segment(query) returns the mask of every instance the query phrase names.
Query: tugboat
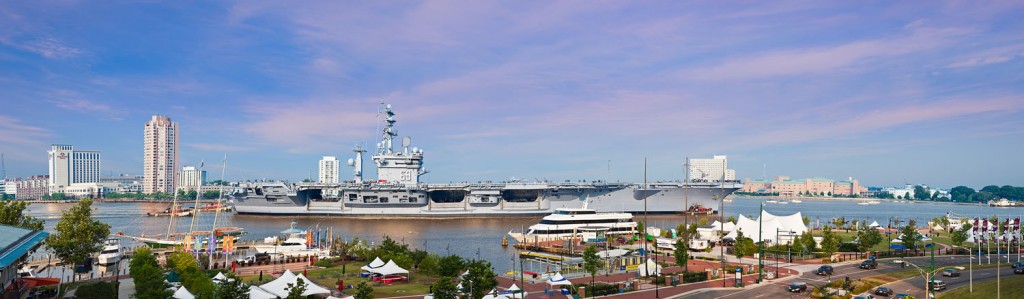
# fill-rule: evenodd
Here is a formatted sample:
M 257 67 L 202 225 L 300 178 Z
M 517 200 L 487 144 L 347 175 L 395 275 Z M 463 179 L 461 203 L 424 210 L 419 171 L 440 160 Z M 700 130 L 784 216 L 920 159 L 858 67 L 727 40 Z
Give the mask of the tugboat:
M 193 212 L 191 208 L 184 208 L 179 205 L 175 204 L 162 211 L 158 212 L 147 212 L 147 216 L 156 217 L 182 217 L 191 216 Z

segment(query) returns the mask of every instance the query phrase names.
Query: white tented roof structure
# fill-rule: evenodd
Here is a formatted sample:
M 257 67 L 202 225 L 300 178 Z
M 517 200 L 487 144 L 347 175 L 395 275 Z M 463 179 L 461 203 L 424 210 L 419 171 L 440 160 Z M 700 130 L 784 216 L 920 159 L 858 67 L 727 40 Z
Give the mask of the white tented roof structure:
M 645 276 L 660 275 L 662 270 L 660 265 L 654 262 L 652 259 L 648 258 L 645 265 L 639 265 L 637 268 L 639 276 Z
M 880 227 L 880 226 L 877 221 L 874 221 L 868 226 L 874 228 Z
M 752 219 L 740 214 L 734 229 L 725 236 L 734 239 L 738 236 L 738 232 L 742 232 L 745 237 L 751 238 L 755 242 L 766 241 L 770 243 L 778 243 L 780 233 L 782 236 L 782 242 L 788 242 L 791 238 L 790 231 L 794 238 L 808 231 L 807 227 L 803 222 L 803 215 L 799 212 L 786 216 L 779 216 L 773 215 L 765 211 L 759 219 Z M 760 234 L 758 229 L 760 226 Z
M 550 277 L 547 281 L 548 285 L 554 286 L 557 285 L 571 285 L 571 282 L 565 278 L 559 273 L 561 272 L 557 272 L 556 274 Z
M 361 267 L 361 270 L 366 271 L 370 271 L 370 270 L 384 266 L 386 264 L 378 257 L 376 257 L 370 264 Z
M 306 296 L 320 294 L 330 294 L 329 290 L 314 283 L 301 274 L 296 275 L 289 270 L 286 270 L 279 278 L 258 287 L 263 291 L 272 295 L 283 298 L 288 296 L 288 284 L 295 285 L 298 280 L 302 280 L 305 284 L 306 289 L 301 295 Z
M 185 287 L 180 287 L 179 289 L 174 292 L 172 297 L 175 299 L 195 299 L 195 296 L 188 291 Z
M 370 273 L 374 273 L 382 275 L 403 274 L 408 274 L 409 271 L 400 267 L 391 260 L 390 259 L 387 263 L 380 267 L 369 270 Z
M 250 286 L 249 289 L 249 298 L 252 299 L 275 299 L 279 297 L 266 291 L 257 286 Z

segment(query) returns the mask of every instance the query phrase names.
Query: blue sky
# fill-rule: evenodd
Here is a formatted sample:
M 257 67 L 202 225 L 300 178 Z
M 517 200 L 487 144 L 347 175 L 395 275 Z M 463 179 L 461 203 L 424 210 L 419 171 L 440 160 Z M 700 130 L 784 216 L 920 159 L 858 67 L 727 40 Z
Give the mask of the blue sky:
M 5 155 L 8 177 L 46 173 L 46 151 L 50 143 L 74 144 L 78 149 L 102 150 L 104 173 L 142 173 L 142 125 L 154 114 L 166 114 L 182 124 L 182 157 L 187 165 L 206 159 L 211 178 L 218 178 L 220 157 L 228 155 L 227 178 L 306 178 L 322 154 L 350 158 L 353 144 L 375 144 L 377 103 L 382 97 L 397 110 L 399 134 L 412 136 L 414 145 L 426 150 L 427 182 L 527 179 L 585 179 L 642 180 L 644 157 L 648 157 L 650 179 L 681 179 L 683 158 L 726 154 L 740 178 L 760 178 L 766 163 L 768 176 L 855 178 L 874 186 L 921 183 L 937 186 L 1000 184 L 1024 185 L 1024 92 L 1024 5 L 1020 2 L 857 1 L 641 2 L 617 1 L 312 1 L 299 4 L 276 1 L 205 2 L 97 1 L 7 1 L 0 5 L 0 150 Z

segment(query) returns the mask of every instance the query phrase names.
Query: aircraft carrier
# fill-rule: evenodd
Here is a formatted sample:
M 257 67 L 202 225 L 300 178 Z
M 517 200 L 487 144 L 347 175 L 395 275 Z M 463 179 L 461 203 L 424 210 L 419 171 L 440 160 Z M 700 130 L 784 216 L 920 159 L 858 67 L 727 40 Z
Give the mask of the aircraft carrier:
M 588 200 L 589 208 L 602 212 L 616 212 L 670 214 L 696 211 L 716 213 L 722 199 L 743 186 L 738 181 L 727 181 L 724 177 L 716 180 L 704 178 L 673 182 L 641 183 L 617 183 L 601 181 L 577 182 L 532 182 L 425 184 L 418 179 L 427 172 L 423 166 L 423 150 L 410 146 L 411 140 L 407 137 L 402 140 L 402 150 L 395 150 L 392 144 L 398 134 L 394 131 L 395 114 L 390 105 L 385 105 L 382 112 L 386 117 L 381 140 L 372 156 L 378 175 L 376 180 L 363 180 L 363 155 L 366 151 L 360 146 L 354 147 L 355 159 L 348 159 L 348 165 L 354 167 L 354 179 L 340 184 L 324 184 L 314 183 L 288 184 L 280 182 L 244 184 L 234 194 L 235 207 L 238 214 L 305 216 L 400 217 L 496 217 L 548 215 L 558 208 L 580 208 Z

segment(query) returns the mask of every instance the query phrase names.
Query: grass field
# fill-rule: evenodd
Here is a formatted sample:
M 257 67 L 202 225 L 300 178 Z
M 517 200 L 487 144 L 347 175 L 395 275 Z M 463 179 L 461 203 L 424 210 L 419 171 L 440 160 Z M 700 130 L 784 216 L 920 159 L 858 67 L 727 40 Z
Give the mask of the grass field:
M 410 271 L 411 280 L 407 282 L 400 282 L 384 285 L 378 285 L 364 278 L 359 277 L 359 267 L 365 263 L 355 262 L 351 262 L 346 268 L 346 274 L 342 274 L 342 269 L 341 265 L 323 269 L 312 269 L 307 271 L 307 278 L 311 280 L 319 285 L 329 289 L 337 289 L 339 279 L 343 280 L 346 286 L 353 286 L 357 285 L 361 282 L 365 281 L 373 287 L 374 291 L 374 297 L 379 298 L 427 294 L 429 291 L 429 287 L 437 278 L 415 273 L 415 269 Z M 242 276 L 242 282 L 258 284 L 258 275 Z M 265 276 L 264 283 L 273 279 L 273 277 Z
M 938 293 L 938 298 L 997 298 L 996 281 L 992 280 L 987 282 L 974 284 L 973 292 L 970 292 L 970 288 L 966 286 Z M 1014 276 L 1003 278 L 999 281 L 1001 292 L 1001 298 L 1024 298 L 1024 275 L 1014 275 Z

